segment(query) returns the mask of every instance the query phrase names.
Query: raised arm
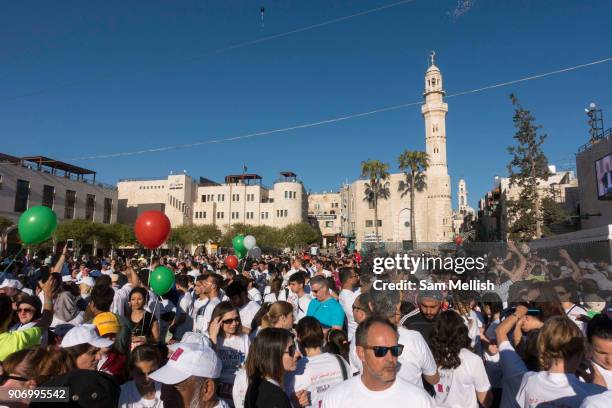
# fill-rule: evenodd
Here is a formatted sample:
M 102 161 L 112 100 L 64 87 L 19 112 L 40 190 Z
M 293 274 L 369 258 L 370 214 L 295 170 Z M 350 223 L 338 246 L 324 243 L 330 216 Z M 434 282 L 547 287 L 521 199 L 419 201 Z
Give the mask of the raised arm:
M 57 262 L 51 271 L 57 273 L 61 273 L 64 264 L 67 256 L 67 244 L 66 244 L 63 249 L 61 254 Z

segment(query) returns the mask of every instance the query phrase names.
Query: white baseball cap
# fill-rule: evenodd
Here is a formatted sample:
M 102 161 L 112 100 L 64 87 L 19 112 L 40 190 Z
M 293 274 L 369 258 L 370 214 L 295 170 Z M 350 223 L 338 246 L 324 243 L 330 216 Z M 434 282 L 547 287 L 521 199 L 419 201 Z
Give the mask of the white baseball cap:
M 62 348 L 70 347 L 86 343 L 96 347 L 102 348 L 109 347 L 113 344 L 112 340 L 104 338 L 100 336 L 95 325 L 91 324 L 85 324 L 76 326 L 69 330 L 63 338 L 61 344 Z
M 62 282 L 72 282 L 73 280 L 72 276 L 70 275 L 63 275 L 62 278 Z
M 173 385 L 182 382 L 192 376 L 214 379 L 220 377 L 222 366 L 221 361 L 212 348 L 200 344 L 186 343 L 177 343 L 178 347 L 175 348 L 166 365 L 151 373 L 149 377 L 154 380 L 166 384 Z
M 88 286 L 93 287 L 95 286 L 95 282 L 93 278 L 89 276 L 85 276 L 78 280 L 76 282 L 77 285 L 84 284 Z
M 179 343 L 170 344 L 167 346 L 169 350 L 174 351 L 182 344 L 194 344 L 206 347 L 212 347 L 211 341 L 207 335 L 203 333 L 195 332 L 185 332 L 181 339 Z
M 0 285 L 0 288 L 12 288 L 20 290 L 23 289 L 23 286 L 20 281 L 19 281 L 15 279 L 4 279 Z

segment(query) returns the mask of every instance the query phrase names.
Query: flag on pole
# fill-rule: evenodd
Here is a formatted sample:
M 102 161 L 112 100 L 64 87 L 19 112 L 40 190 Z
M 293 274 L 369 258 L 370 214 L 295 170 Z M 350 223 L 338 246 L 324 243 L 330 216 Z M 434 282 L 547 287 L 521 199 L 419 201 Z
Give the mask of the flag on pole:
M 243 164 L 243 172 L 246 173 L 247 172 L 247 168 L 246 164 Z

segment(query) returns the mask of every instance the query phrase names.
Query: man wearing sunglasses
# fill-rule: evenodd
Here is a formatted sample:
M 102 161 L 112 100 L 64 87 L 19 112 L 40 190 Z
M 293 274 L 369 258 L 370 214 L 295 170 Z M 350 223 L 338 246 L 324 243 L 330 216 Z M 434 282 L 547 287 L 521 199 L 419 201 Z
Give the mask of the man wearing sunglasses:
M 397 377 L 398 365 L 398 358 L 403 352 L 404 346 L 398 343 L 399 339 L 397 327 L 385 318 L 373 315 L 358 325 L 355 337 L 357 345 L 357 354 L 363 365 L 362 375 L 354 377 L 335 386 L 325 393 L 322 406 L 326 408 L 340 408 L 344 407 L 359 408 L 382 407 L 389 408 L 409 406 L 413 408 L 431 408 L 435 406 L 433 401 L 423 389 Z

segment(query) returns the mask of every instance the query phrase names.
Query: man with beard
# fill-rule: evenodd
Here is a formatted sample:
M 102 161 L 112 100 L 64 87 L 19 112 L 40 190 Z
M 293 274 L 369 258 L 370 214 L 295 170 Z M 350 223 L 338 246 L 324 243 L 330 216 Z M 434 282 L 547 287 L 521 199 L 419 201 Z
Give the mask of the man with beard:
M 422 291 L 417 295 L 418 313 L 407 315 L 399 323 L 408 329 L 417 331 L 428 341 L 430 333 L 434 324 L 434 320 L 441 310 L 442 301 L 442 297 L 440 293 L 432 291 Z

